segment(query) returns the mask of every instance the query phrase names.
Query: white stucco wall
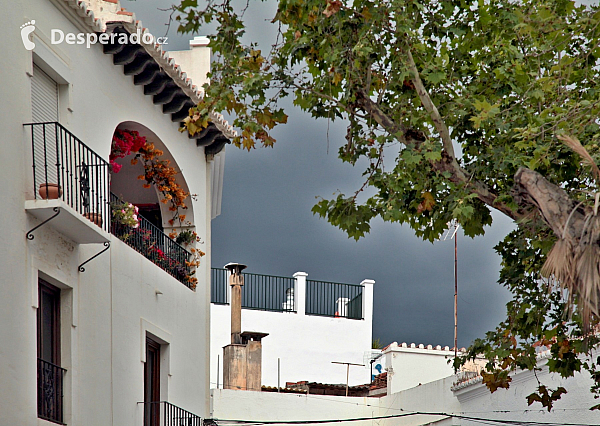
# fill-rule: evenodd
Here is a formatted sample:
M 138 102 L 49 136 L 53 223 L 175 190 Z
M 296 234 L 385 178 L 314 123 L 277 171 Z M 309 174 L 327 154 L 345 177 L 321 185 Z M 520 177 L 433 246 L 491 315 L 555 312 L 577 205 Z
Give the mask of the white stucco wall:
M 370 351 L 372 342 L 372 314 L 374 281 L 364 280 L 363 320 L 305 315 L 303 298 L 306 273 L 297 273 L 296 312 L 276 312 L 242 309 L 242 331 L 252 331 L 270 333 L 262 341 L 262 384 L 266 386 L 278 386 L 278 358 L 280 359 L 281 371 L 280 386 L 284 387 L 286 382 L 308 381 L 313 382 L 339 384 L 346 383 L 346 366 L 330 364 L 333 361 L 363 364 L 364 352 Z M 229 305 L 221 305 L 211 304 L 211 388 L 217 387 L 217 363 L 219 377 L 218 382 L 222 388 L 223 354 L 222 348 L 230 343 L 231 312 Z M 364 367 L 350 366 L 349 385 L 370 383 L 370 365 Z
M 592 381 L 587 371 L 566 379 L 555 373 L 549 373 L 545 364 L 546 360 L 542 359 L 537 365 L 542 369 L 536 374 L 542 384 L 552 389 L 562 386 L 566 388 L 568 392 L 558 401 L 554 403 L 554 409 L 550 413 L 537 402 L 528 407 L 526 397 L 537 390 L 538 383 L 533 373 L 529 371 L 520 371 L 511 375 L 512 379 L 509 389 L 498 389 L 492 395 L 480 379 L 477 383 L 458 389 L 454 393 L 465 415 L 495 419 L 561 424 L 569 423 L 582 424 L 598 424 L 599 415 L 597 411 L 590 411 L 589 408 L 599 403 L 590 392 Z M 463 419 L 463 426 L 474 426 L 480 423 Z M 592 359 L 598 357 L 597 352 Z
M 460 387 L 457 391 L 451 391 L 458 378 L 452 376 L 437 380 L 379 398 L 345 397 L 258 392 L 211 389 L 211 415 L 217 419 L 264 421 L 273 420 L 286 421 L 367 418 L 380 417 L 373 420 L 337 423 L 346 426 L 356 425 L 367 426 L 416 426 L 433 424 L 443 426 L 457 425 L 474 426 L 494 420 L 546 424 L 598 424 L 598 413 L 588 409 L 597 403 L 589 391 L 592 382 L 587 374 L 577 374 L 574 378 L 562 379 L 558 374 L 549 374 L 543 359 L 539 364 L 538 377 L 543 384 L 554 389 L 563 385 L 568 391 L 550 413 L 539 404 L 527 406 L 526 396 L 535 391 L 538 385 L 534 375 L 528 371 L 520 371 L 511 375 L 512 381 L 509 389 L 500 389 L 492 394 L 481 382 Z
M 418 345 L 412 344 L 408 345 L 403 342 L 400 346 L 396 341 L 385 348 L 382 353 L 384 353 L 388 384 L 388 395 L 454 375 L 454 371 L 451 363 L 454 356 L 454 351 L 447 347 Z
M 37 419 L 36 338 L 37 280 L 39 275 L 61 288 L 62 366 L 68 370 L 65 379 L 65 419 L 69 425 L 141 425 L 141 407 L 138 402 L 143 400 L 143 353 L 145 332 L 163 340 L 163 372 L 170 372 L 163 379 L 164 399 L 204 417 L 208 413 L 209 389 L 210 211 L 211 207 L 209 169 L 202 148 L 177 131 L 178 125 L 143 93 L 143 86 L 133 86 L 133 77 L 123 75 L 123 67 L 113 65 L 112 56 L 103 54 L 101 44 L 88 49 L 80 45 L 49 45 L 50 28 L 77 33 L 88 29 L 79 16 L 62 1 L 31 0 L 6 4 L 0 17 L 4 38 L 0 66 L 3 83 L 0 87 L 0 143 L 2 151 L 0 172 L 5 188 L 0 209 L 0 221 L 4 243 L 0 248 L 0 267 L 3 295 L 0 308 L 0 424 L 36 425 L 48 423 Z M 99 244 L 78 245 L 55 232 L 50 223 L 37 230 L 33 241 L 26 241 L 25 233 L 39 222 L 24 210 L 25 199 L 33 199 L 30 138 L 22 123 L 31 122 L 31 76 L 33 59 L 60 82 L 60 123 L 106 160 L 110 150 L 112 134 L 119 123 L 129 121 L 140 123 L 156 134 L 166 145 L 191 193 L 196 194 L 193 222 L 204 243 L 201 247 L 207 254 L 197 272 L 198 288 L 193 292 L 113 236 L 110 250 L 86 265 L 86 271 L 78 274 L 77 265 L 104 248 Z M 24 50 L 18 26 L 32 19 L 36 21 L 34 52 Z
M 384 417 L 379 419 L 336 423 L 345 426 L 357 425 L 362 426 L 371 426 L 375 424 L 382 426 L 416 426 L 430 424 L 445 426 L 462 424 L 454 419 L 439 415 L 406 415 L 415 412 L 437 413 L 442 412 L 460 412 L 458 401 L 450 391 L 451 377 L 388 396 L 379 398 L 373 397 L 350 397 L 262 392 L 216 389 L 211 389 L 211 414 L 213 418 L 229 420 L 279 421 L 345 419 Z

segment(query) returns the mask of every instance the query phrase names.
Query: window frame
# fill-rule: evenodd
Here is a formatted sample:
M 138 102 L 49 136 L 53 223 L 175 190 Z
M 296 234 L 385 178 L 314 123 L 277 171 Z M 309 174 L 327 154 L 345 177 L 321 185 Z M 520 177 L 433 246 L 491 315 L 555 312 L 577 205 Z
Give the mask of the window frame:
M 144 416 L 144 426 L 158 426 L 160 421 L 161 375 L 161 344 L 150 337 L 146 336 L 146 361 L 144 367 L 144 401 L 145 405 Z
M 38 358 L 61 367 L 61 351 L 60 306 L 61 290 L 57 287 L 38 277 L 38 300 L 37 323 L 37 352 Z M 52 359 L 43 359 L 42 347 L 43 343 L 42 334 L 44 333 L 42 319 L 42 310 L 46 308 L 43 303 L 43 293 L 51 295 L 53 300 L 53 306 L 51 307 L 53 315 L 52 324 L 51 326 L 52 330 L 51 342 L 52 348 Z

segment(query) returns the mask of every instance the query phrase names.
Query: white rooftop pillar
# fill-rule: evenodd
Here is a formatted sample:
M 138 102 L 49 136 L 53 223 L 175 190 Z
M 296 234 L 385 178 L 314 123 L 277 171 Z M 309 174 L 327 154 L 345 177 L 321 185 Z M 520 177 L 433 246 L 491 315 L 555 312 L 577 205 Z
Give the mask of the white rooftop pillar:
M 296 280 L 294 292 L 294 296 L 296 308 L 297 315 L 305 315 L 306 291 L 306 283 L 308 274 L 304 272 L 296 272 L 293 276 Z
M 365 279 L 360 283 L 363 287 L 363 319 L 372 322 L 373 314 L 373 294 L 375 281 L 371 279 Z

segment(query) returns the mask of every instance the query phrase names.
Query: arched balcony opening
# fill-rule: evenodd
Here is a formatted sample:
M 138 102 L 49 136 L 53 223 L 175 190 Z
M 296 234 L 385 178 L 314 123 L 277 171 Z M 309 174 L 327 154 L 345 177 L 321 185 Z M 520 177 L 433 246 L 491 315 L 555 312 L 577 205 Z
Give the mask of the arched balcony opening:
M 185 200 L 186 209 L 179 209 L 179 214 L 185 215 L 185 220 L 181 221 L 176 219 L 176 212 L 171 210 L 172 204 L 166 200 L 156 186 L 148 183 L 139 177 L 144 175 L 144 167 L 141 161 L 133 165 L 131 161 L 135 156 L 135 152 L 125 157 L 114 161 L 121 166 L 120 171 L 111 170 L 110 177 L 110 184 L 111 192 L 120 198 L 138 207 L 140 214 L 165 233 L 193 228 L 193 206 L 190 197 Z M 139 123 L 129 121 L 118 124 L 117 129 L 124 130 L 137 131 L 139 135 L 145 138 L 148 144 L 152 144 L 163 153 L 159 158 L 169 161 L 170 166 L 179 172 L 179 167 L 168 149 L 161 139 L 153 131 Z M 188 185 L 182 175 L 178 173 L 175 177 L 176 181 L 185 192 L 189 193 Z M 175 218 L 174 223 L 169 222 Z
M 193 278 L 193 249 L 195 241 L 183 241 L 181 237 L 193 231 L 193 205 L 189 195 L 184 201 L 186 208 L 178 207 L 175 200 L 183 199 L 185 193 L 189 193 L 188 187 L 173 157 L 163 142 L 153 131 L 136 122 L 122 122 L 116 129 L 111 143 L 110 176 L 111 208 L 111 232 L 120 239 L 161 268 L 191 288 L 195 288 L 195 278 Z

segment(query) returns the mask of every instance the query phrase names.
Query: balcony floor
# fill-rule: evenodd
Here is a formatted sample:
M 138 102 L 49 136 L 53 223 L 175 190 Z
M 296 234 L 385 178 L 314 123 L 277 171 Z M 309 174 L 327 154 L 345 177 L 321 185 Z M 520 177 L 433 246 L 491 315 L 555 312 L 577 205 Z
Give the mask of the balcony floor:
M 56 217 L 43 226 L 50 226 L 76 243 L 80 244 L 103 243 L 111 240 L 110 234 L 80 214 L 61 200 L 27 200 L 25 203 L 25 209 L 27 212 L 41 221 L 46 220 L 55 214 L 54 208 L 59 207 L 61 212 Z

